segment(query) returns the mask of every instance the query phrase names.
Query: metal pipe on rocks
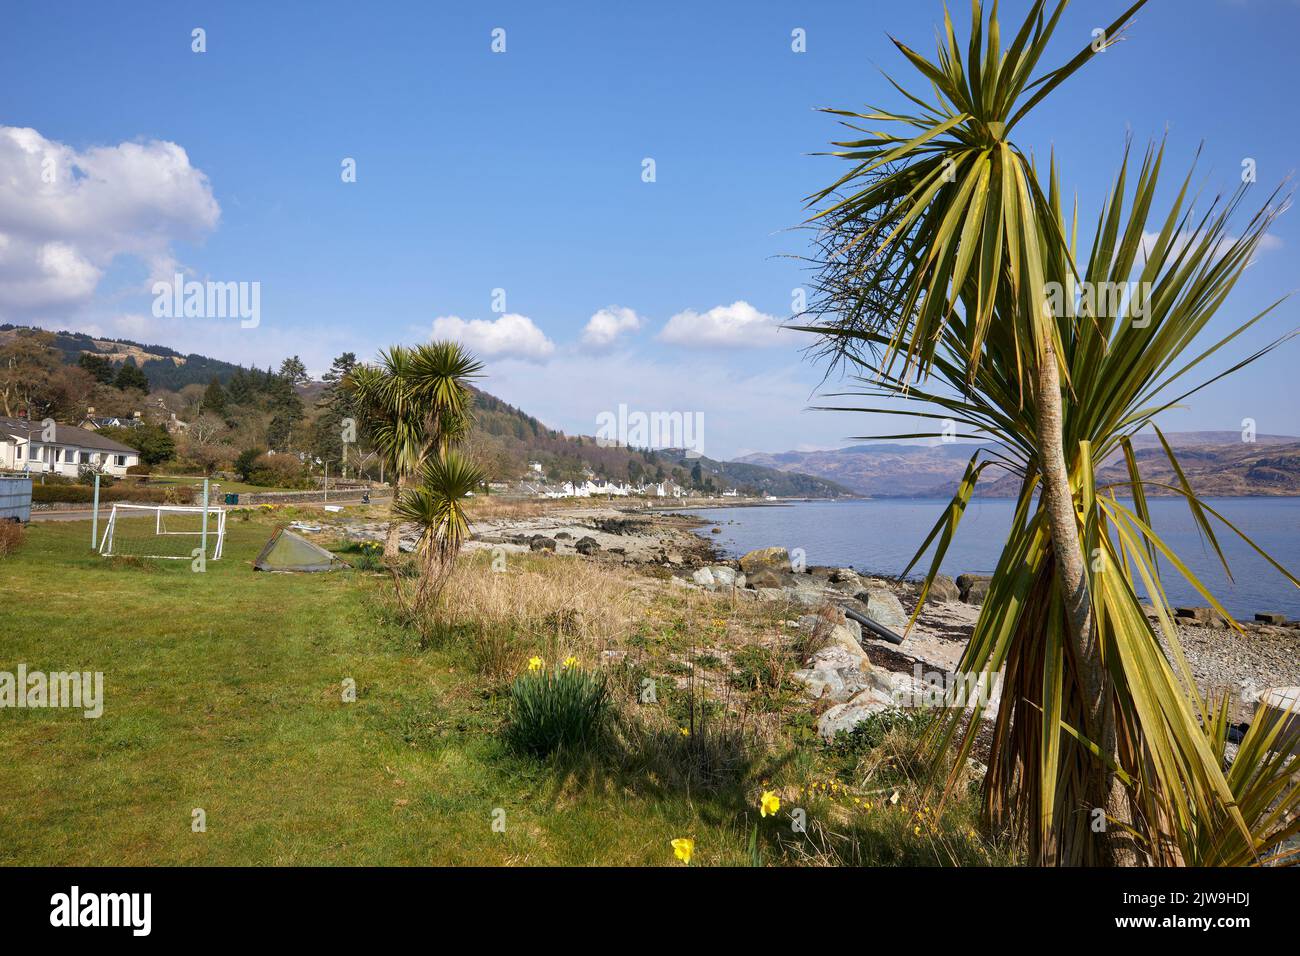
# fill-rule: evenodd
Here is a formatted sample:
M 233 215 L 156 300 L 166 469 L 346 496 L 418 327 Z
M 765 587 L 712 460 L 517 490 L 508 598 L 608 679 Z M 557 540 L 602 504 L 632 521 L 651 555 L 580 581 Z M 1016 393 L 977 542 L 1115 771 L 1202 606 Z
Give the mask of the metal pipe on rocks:
M 875 621 L 851 608 L 845 607 L 843 609 L 846 616 L 860 624 L 878 637 L 895 645 L 900 645 L 904 643 L 904 638 Z

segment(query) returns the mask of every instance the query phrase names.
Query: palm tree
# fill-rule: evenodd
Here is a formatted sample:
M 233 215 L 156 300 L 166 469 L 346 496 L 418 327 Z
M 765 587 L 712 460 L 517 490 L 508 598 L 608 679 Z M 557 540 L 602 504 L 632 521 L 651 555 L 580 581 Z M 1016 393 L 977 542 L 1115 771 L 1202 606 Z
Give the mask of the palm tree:
M 456 342 L 438 342 L 411 347 L 397 346 L 380 353 L 378 365 L 356 367 L 344 378 L 344 387 L 353 395 L 361 412 L 363 426 L 394 477 L 395 505 L 413 476 L 417 474 L 431 453 L 444 454 L 467 435 L 472 422 L 473 394 L 468 383 L 480 375 L 483 366 Z M 398 557 L 401 521 L 394 512 L 387 535 L 384 554 L 387 559 Z
M 454 565 L 454 561 L 471 530 L 464 504 L 465 498 L 485 481 L 485 472 L 457 451 L 451 448 L 426 460 L 420 470 L 418 484 L 400 493 L 394 504 L 395 519 L 414 523 L 421 530 L 417 549 L 421 570 L 412 594 L 405 594 L 400 577 L 395 576 L 400 600 L 410 610 L 421 611 L 439 596 Z
M 1034 75 L 1067 0 L 1037 0 L 1005 51 L 996 14 L 972 0 L 972 27 L 964 55 L 948 15 L 934 62 L 895 42 L 935 94 L 928 100 L 889 81 L 916 108 L 909 112 L 829 110 L 856 133 L 834 146 L 853 168 L 808 201 L 815 211 L 817 295 L 810 311 L 822 356 L 858 371 L 856 394 L 903 399 L 905 415 L 963 423 L 993 444 L 973 457 L 958 492 L 912 563 L 938 542 L 918 610 L 976 484 L 986 468 L 1009 470 L 1021 483 L 1013 525 L 960 670 L 1005 674 L 983 799 L 990 824 L 1016 828 L 1039 863 L 1218 863 L 1255 861 L 1300 829 L 1300 821 L 1284 822 L 1300 801 L 1282 760 L 1268 757 L 1268 730 L 1252 730 L 1254 765 L 1223 770 L 1226 703 L 1203 700 L 1186 667 L 1159 579 L 1159 554 L 1222 611 L 1217 601 L 1154 532 L 1130 437 L 1202 383 L 1173 398 L 1181 379 L 1243 330 L 1178 364 L 1250 261 L 1278 209 L 1256 212 L 1234 237 L 1227 224 L 1242 202 L 1241 191 L 1198 217 L 1188 208 L 1186 182 L 1168 214 L 1147 230 L 1164 148 L 1146 151 L 1127 214 L 1128 155 L 1096 225 L 1086 262 L 1078 258 L 1075 221 L 1063 213 L 1054 160 L 1044 191 L 1032 160 L 1009 138 L 1020 120 L 1085 63 L 1120 38 L 1140 0 L 1062 67 Z M 933 733 L 937 754 L 955 750 L 959 769 L 974 740 L 983 707 L 972 715 L 952 708 Z M 1200 528 L 1218 549 L 1210 519 L 1237 530 L 1188 488 L 1166 443 L 1179 483 L 1162 489 L 1185 497 Z M 1127 482 L 1098 485 L 1094 468 L 1118 454 L 1128 462 Z M 1137 280 L 1134 296 L 1088 296 L 1074 309 L 1072 290 L 1114 286 Z M 1137 578 L 1156 604 L 1167 656 L 1134 588 Z M 1229 368 L 1233 372 L 1280 342 Z M 893 438 L 942 435 L 922 430 Z

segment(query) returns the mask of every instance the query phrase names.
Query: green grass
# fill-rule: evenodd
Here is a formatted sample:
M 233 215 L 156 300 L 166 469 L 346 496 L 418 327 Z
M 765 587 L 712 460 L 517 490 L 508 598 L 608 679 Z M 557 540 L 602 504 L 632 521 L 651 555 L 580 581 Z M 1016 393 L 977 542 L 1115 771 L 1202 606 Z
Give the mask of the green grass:
M 97 721 L 70 710 L 0 710 L 0 865 L 458 864 L 671 865 L 670 839 L 694 837 L 697 865 L 745 864 L 750 831 L 759 818 L 749 789 L 696 795 L 672 788 L 644 769 L 607 768 L 597 760 L 565 768 L 514 753 L 504 742 L 505 697 L 486 688 L 465 649 L 454 645 L 424 649 L 385 616 L 382 575 L 350 571 L 305 576 L 254 573 L 250 563 L 271 533 L 271 518 L 229 522 L 225 558 L 194 574 L 186 562 L 107 561 L 90 553 L 85 522 L 32 524 L 23 550 L 0 562 L 0 605 L 4 610 L 0 670 L 90 670 L 104 673 L 104 714 Z M 773 777 L 793 785 L 814 766 L 806 751 Z M 190 830 L 194 807 L 206 811 L 206 833 Z M 343 701 L 343 680 L 355 680 L 356 702 Z M 496 811 L 505 811 L 505 832 L 492 829 Z M 907 862 L 945 862 L 918 851 Z
M 304 489 L 291 489 L 272 486 L 262 486 L 236 480 L 222 480 L 212 479 L 211 484 L 214 494 L 222 494 L 233 493 L 246 494 L 283 491 L 300 491 Z M 201 496 L 202 478 L 184 478 L 173 476 L 150 477 L 145 487 L 162 486 L 176 486 L 197 487 Z

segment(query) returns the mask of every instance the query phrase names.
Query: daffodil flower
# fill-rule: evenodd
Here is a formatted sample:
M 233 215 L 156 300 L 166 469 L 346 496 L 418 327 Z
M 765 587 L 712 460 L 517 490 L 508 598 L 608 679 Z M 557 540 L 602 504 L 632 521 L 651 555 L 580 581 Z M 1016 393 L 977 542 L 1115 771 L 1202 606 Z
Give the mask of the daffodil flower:
M 761 816 L 765 818 L 770 815 L 774 815 L 780 810 L 780 801 L 776 794 L 772 791 L 765 791 L 762 795 L 760 802 L 760 806 Z
M 531 671 L 537 671 L 542 669 L 544 665 L 544 662 L 542 658 L 538 656 L 532 656 L 528 662 L 528 669 Z
M 571 667 L 577 666 L 579 662 L 577 658 L 573 656 L 568 656 L 562 663 L 562 667 L 567 670 Z
M 693 839 L 687 838 L 679 838 L 671 840 L 671 845 L 674 851 L 675 858 L 687 865 L 690 864 L 693 854 L 695 843 Z

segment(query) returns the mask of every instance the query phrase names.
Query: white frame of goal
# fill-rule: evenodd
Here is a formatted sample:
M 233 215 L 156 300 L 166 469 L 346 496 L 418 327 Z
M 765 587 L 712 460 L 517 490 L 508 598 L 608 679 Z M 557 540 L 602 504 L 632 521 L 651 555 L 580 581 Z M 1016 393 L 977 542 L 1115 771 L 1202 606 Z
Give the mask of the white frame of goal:
M 172 535 L 202 537 L 205 531 L 165 531 L 163 525 L 164 513 L 216 514 L 215 528 L 210 528 L 207 533 L 215 536 L 215 544 L 211 560 L 219 560 L 222 555 L 226 525 L 226 511 L 218 506 L 149 505 L 114 503 L 98 551 L 101 556 L 113 556 L 114 531 L 119 510 L 127 512 L 155 512 L 155 536 L 168 536 Z M 191 555 L 156 555 L 144 554 L 137 557 L 158 559 L 191 560 Z

